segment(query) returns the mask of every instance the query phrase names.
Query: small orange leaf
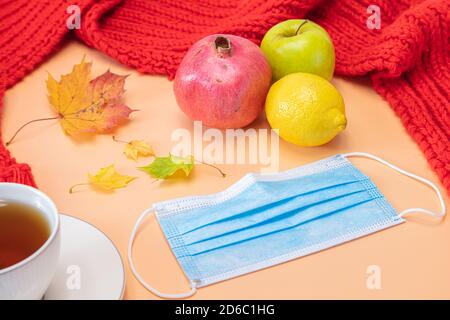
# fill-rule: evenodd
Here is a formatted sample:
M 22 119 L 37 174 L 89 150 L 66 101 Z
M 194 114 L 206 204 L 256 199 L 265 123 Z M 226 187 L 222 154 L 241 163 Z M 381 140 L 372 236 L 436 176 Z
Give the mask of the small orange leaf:
M 151 146 L 146 143 L 145 141 L 139 140 L 132 140 L 126 144 L 124 151 L 125 156 L 129 158 L 130 159 L 137 161 L 140 156 L 144 157 L 153 156 L 154 156 L 154 152 Z

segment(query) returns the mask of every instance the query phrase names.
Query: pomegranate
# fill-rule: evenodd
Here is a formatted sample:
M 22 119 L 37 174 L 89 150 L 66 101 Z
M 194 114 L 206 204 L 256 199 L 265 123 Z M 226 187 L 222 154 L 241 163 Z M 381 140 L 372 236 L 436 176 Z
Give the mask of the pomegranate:
M 182 111 L 193 120 L 201 120 L 205 126 L 217 128 L 238 128 L 246 126 L 256 119 L 263 109 L 265 100 L 271 81 L 271 69 L 259 46 L 246 39 L 238 36 L 217 34 L 208 36 L 198 41 L 188 50 L 177 71 L 174 82 L 174 90 L 177 102 Z

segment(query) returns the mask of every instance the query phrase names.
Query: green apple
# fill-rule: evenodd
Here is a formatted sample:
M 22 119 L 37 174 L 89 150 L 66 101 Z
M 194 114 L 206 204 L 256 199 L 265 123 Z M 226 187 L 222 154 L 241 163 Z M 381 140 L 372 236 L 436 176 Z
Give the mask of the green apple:
M 328 80 L 332 79 L 335 65 L 335 56 L 334 47 L 331 39 L 327 32 L 320 26 L 312 21 L 299 19 L 292 19 L 280 23 L 272 27 L 265 35 L 261 43 L 261 48 L 270 64 L 272 68 L 273 81 L 276 81 L 288 74 L 299 72 L 316 74 Z

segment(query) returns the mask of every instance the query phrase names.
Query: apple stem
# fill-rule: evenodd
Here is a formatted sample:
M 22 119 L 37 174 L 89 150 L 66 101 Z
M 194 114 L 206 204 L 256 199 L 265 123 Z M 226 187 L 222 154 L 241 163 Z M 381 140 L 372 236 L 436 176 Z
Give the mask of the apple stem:
M 214 45 L 215 43 L 215 48 L 217 52 L 220 57 L 229 56 L 231 53 L 231 43 L 229 39 L 227 37 L 223 36 L 218 36 L 215 40 Z
M 309 20 L 306 20 L 303 22 L 302 23 L 298 28 L 295 34 L 298 35 L 299 32 L 302 26 L 306 24 L 308 21 Z

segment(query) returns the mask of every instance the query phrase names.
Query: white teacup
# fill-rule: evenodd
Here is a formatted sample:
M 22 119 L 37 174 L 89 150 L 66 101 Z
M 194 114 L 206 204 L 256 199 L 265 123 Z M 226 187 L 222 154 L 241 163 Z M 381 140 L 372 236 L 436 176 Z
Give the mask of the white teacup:
M 34 188 L 19 184 L 11 183 L 0 183 L 0 199 L 6 201 L 10 201 L 24 204 L 35 208 L 45 217 L 51 230 L 50 235 L 46 242 L 35 252 L 30 256 L 16 264 L 0 270 L 0 300 L 5 299 L 41 299 L 48 287 L 56 270 L 60 251 L 60 228 L 59 215 L 55 205 L 50 198 L 38 190 Z

